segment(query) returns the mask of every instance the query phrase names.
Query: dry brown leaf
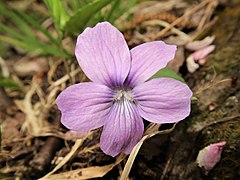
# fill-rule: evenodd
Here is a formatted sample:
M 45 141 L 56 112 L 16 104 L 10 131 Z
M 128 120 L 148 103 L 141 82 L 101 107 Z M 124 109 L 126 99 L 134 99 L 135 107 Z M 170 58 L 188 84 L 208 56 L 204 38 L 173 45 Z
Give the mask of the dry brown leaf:
M 22 134 L 19 130 L 21 126 L 24 121 L 24 117 L 23 113 L 19 112 L 18 114 L 17 112 L 13 118 L 9 117 L 8 117 L 1 123 L 2 135 L 2 146 L 8 145 L 12 143 L 12 141 L 18 139 L 22 138 Z
M 0 62 L 1 72 L 4 78 L 5 77 L 9 77 L 10 75 L 9 69 L 5 60 L 0 56 Z
M 26 94 L 24 99 L 20 101 L 20 100 L 15 101 L 15 102 L 17 106 L 21 111 L 25 113 L 26 117 L 25 116 L 25 120 L 22 126 L 22 130 L 25 131 L 26 131 L 30 134 L 34 136 L 36 136 L 40 133 L 43 128 L 44 125 L 42 120 L 40 119 L 38 119 L 38 115 L 37 115 L 36 111 L 35 111 L 31 101 L 32 100 L 32 96 L 36 93 L 36 86 L 32 86 L 30 90 Z
M 33 75 L 37 73 L 44 72 L 48 70 L 48 62 L 46 58 L 36 58 L 31 60 L 27 59 L 23 59 L 19 61 L 15 64 L 14 63 L 13 68 L 18 76 L 22 77 L 23 76 Z
M 105 175 L 117 165 L 127 156 L 123 154 L 120 154 L 117 158 L 115 163 L 103 166 L 95 166 L 79 169 L 66 172 L 53 175 L 46 177 L 41 178 L 41 180 L 54 180 L 58 179 L 65 180 L 63 179 L 79 180 L 95 178 L 102 177 Z
M 71 150 L 62 160 L 63 161 L 60 161 L 54 169 L 43 177 L 40 179 L 45 179 L 47 178 L 62 167 L 64 165 L 71 159 L 78 149 L 82 144 L 86 138 L 87 138 L 93 134 L 93 132 L 91 132 L 83 138 L 82 139 L 78 139 L 75 143 Z

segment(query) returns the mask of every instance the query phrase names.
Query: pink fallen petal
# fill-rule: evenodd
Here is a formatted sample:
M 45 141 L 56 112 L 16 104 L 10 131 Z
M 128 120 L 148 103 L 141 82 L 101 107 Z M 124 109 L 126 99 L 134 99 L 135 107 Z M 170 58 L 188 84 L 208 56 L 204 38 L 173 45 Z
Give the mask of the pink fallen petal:
M 213 36 L 208 36 L 202 40 L 198 41 L 195 41 L 187 43 L 185 47 L 187 47 L 185 48 L 192 51 L 196 51 L 201 49 L 211 44 L 212 44 L 213 40 L 214 42 L 215 37 Z
M 198 59 L 198 64 L 202 66 L 203 65 L 206 63 L 206 58 L 204 58 L 199 60 Z
M 192 56 L 195 61 L 197 61 L 204 58 L 213 51 L 214 51 L 215 47 L 215 45 L 211 45 L 206 47 L 205 47 L 193 53 Z
M 204 168 L 206 176 L 210 170 L 219 162 L 221 158 L 221 154 L 224 146 L 227 142 L 225 141 L 221 141 L 221 142 L 213 144 L 211 144 L 207 146 L 198 152 L 197 160 L 196 160 L 199 167 Z

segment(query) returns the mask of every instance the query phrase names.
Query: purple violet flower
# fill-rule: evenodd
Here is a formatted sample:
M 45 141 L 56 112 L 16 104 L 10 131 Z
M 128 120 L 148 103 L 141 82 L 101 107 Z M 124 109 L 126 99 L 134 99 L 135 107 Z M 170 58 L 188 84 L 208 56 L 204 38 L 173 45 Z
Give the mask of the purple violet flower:
M 61 121 L 63 125 L 72 130 L 81 131 L 89 131 L 103 126 L 103 129 L 100 140 L 100 147 L 105 153 L 114 157 L 123 151 L 128 155 L 142 137 L 144 130 L 143 118 L 154 123 L 172 123 L 180 121 L 189 115 L 192 92 L 186 84 L 171 78 L 159 78 L 146 81 L 158 71 L 166 66 L 168 62 L 174 58 L 176 50 L 176 45 L 168 45 L 161 41 L 156 41 L 142 44 L 130 50 L 121 32 L 108 22 L 102 22 L 91 28 L 86 28 L 83 33 L 78 36 L 75 52 L 78 62 L 84 72 L 92 82 L 86 82 L 73 85 L 64 90 L 57 98 L 57 104 L 62 114 Z

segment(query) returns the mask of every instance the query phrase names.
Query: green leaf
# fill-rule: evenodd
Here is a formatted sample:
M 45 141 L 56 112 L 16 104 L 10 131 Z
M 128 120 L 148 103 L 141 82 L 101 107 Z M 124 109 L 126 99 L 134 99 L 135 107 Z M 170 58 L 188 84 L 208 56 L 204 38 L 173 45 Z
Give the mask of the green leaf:
M 17 11 L 21 18 L 22 15 L 22 18 L 26 20 L 29 24 L 33 25 L 34 27 L 40 31 L 53 43 L 57 46 L 59 47 L 60 45 L 58 41 L 45 29 L 36 21 L 29 15 L 22 11 Z
M 29 52 L 31 52 L 35 54 L 42 55 L 47 55 L 51 54 L 57 57 L 62 57 L 63 55 L 61 51 L 56 47 L 42 42 L 37 39 L 29 37 L 25 37 L 24 41 L 22 40 L 15 39 L 10 37 L 0 35 L 0 41 L 2 41 L 13 45 L 14 46 L 19 47 Z M 67 56 L 71 56 L 65 51 L 64 52 L 64 56 L 69 57 Z
M 19 47 L 29 52 L 40 55 L 48 55 L 50 54 L 55 56 L 60 57 L 64 56 L 67 57 L 71 56 L 69 52 L 67 52 L 64 48 L 62 52 L 60 49 L 60 45 L 61 46 L 60 42 L 56 41 L 58 40 L 52 36 L 47 30 L 48 29 L 43 28 L 39 22 L 34 19 L 31 15 L 29 15 L 25 12 L 19 10 L 15 10 L 9 9 L 4 5 L 0 2 L 0 15 L 1 15 L 13 25 L 13 28 L 11 25 L 11 27 L 2 23 L 2 25 L 0 22 L 0 31 L 5 35 L 0 35 L 0 41 L 2 41 L 13 45 L 14 46 Z M 35 32 L 32 28 L 32 26 L 38 30 L 49 39 L 49 43 L 44 42 L 37 37 L 34 33 Z M 7 36 L 5 36 L 6 33 Z
M 21 48 L 26 49 L 27 47 L 27 45 L 23 42 L 20 41 L 16 39 L 5 36 L 0 35 L 0 41 L 2 41 L 13 45 Z
M 25 36 L 24 36 L 18 32 L 14 30 L 14 29 L 7 26 L 3 24 L 0 24 L 0 30 L 5 33 L 10 35 L 14 38 L 20 40 L 24 40 Z
M 69 18 L 69 15 L 67 13 L 62 0 L 44 0 L 44 2 L 49 10 L 54 21 L 56 29 L 59 31 L 60 30 L 62 30 L 66 23 Z
M 167 77 L 168 78 L 172 78 L 182 82 L 185 83 L 185 81 L 182 77 L 178 75 L 172 70 L 166 67 L 160 70 L 149 79 L 150 81 L 150 79 L 159 78 Z
M 86 5 L 77 11 L 74 15 L 70 17 L 66 24 L 64 29 L 68 32 L 74 33 L 78 33 L 82 31 L 86 28 L 87 24 L 92 17 L 97 13 L 105 6 L 109 4 L 113 0 L 95 0 L 95 1 Z
M 66 1 L 67 4 L 72 11 L 73 12 L 75 13 L 77 11 L 81 8 L 90 3 L 94 1 L 95 0 L 69 0 L 71 1 Z
M 16 82 L 9 78 L 5 78 L 1 77 L 0 84 L 0 88 L 4 87 L 13 88 L 18 88 L 18 86 Z
M 106 20 L 114 24 L 115 21 L 124 14 L 137 4 L 139 0 L 133 0 L 129 1 L 121 0 L 115 0 L 115 4 L 114 2 L 113 4 L 110 11 L 109 12 L 106 17 Z
M 9 9 L 2 3 L 0 3 L 0 14 L 7 18 L 8 19 L 16 25 L 18 30 L 19 30 L 23 33 L 28 35 L 29 36 L 34 36 L 34 32 L 32 30 L 31 26 L 29 26 L 29 23 L 28 25 L 24 19 L 23 19 L 17 14 L 13 11 Z

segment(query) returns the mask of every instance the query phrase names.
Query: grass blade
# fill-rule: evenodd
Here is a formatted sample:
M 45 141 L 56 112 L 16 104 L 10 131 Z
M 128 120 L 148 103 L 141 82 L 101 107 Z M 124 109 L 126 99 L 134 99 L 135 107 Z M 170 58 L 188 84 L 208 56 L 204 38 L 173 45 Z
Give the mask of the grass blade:
M 55 26 L 58 31 L 62 30 L 65 25 L 67 20 L 69 19 L 69 15 L 67 13 L 65 8 L 63 4 L 63 1 L 59 0 L 54 0 L 56 1 L 50 0 L 44 0 L 44 2 L 49 10 L 53 19 L 55 23 Z
M 84 29 L 91 18 L 105 6 L 111 2 L 111 0 L 95 0 L 95 1 L 86 5 L 82 8 L 80 9 L 68 20 L 64 29 L 68 32 L 74 33 L 78 33 L 82 31 Z
M 50 41 L 58 47 L 60 46 L 59 42 L 45 29 L 36 21 L 30 16 L 24 12 L 22 11 L 17 11 L 19 15 L 25 19 L 28 23 L 32 25 L 37 29 L 43 33 Z

